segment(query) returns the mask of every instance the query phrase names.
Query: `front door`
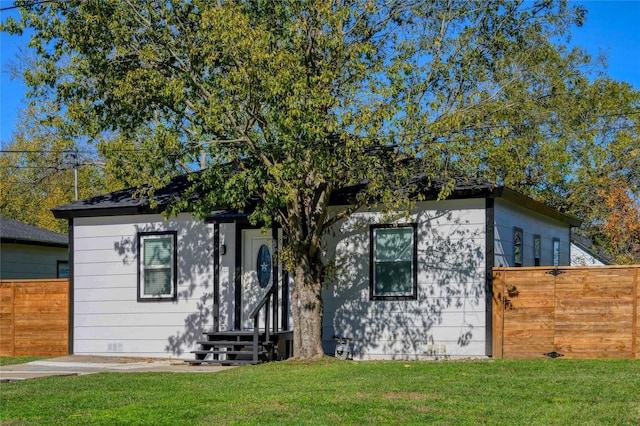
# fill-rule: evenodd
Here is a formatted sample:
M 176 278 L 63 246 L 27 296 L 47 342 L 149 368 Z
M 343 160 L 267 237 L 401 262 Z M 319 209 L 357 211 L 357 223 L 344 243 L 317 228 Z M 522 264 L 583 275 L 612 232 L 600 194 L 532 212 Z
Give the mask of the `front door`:
M 272 283 L 272 270 L 273 264 L 272 260 L 273 248 L 271 235 L 263 234 L 260 229 L 244 229 L 242 232 L 242 286 L 241 293 L 242 315 L 242 329 L 252 329 L 254 325 L 253 321 L 250 317 L 251 312 L 255 309 L 259 302 L 263 299 Z M 260 328 L 264 327 L 264 315 L 260 315 Z

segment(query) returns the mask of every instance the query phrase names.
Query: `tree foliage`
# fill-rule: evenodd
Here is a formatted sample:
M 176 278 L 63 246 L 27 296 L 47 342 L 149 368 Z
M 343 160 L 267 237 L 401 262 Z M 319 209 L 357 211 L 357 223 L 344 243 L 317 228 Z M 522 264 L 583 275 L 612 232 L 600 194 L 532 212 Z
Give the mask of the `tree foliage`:
M 39 54 L 41 66 L 26 75 L 37 96 L 45 87 L 55 90 L 55 114 L 62 132 L 92 139 L 110 158 L 111 169 L 135 181 L 135 170 L 147 171 L 153 185 L 160 185 L 170 173 L 189 168 L 202 167 L 193 188 L 208 194 L 196 200 L 188 198 L 168 209 L 170 214 L 186 208 L 202 216 L 219 206 L 251 211 L 254 223 L 279 223 L 288 239 L 283 255 L 294 278 L 294 352 L 303 359 L 321 355 L 322 284 L 324 277 L 322 236 L 332 225 L 360 207 L 377 203 L 391 208 L 407 204 L 406 193 L 400 190 L 417 171 L 443 183 L 442 196 L 446 196 L 458 176 L 490 177 L 564 206 L 552 193 L 573 190 L 566 183 L 578 175 L 576 158 L 587 153 L 597 138 L 588 136 L 597 127 L 599 105 L 593 105 L 595 116 L 585 122 L 575 109 L 591 114 L 580 95 L 596 91 L 588 100 L 596 103 L 601 95 L 585 75 L 591 59 L 578 49 L 568 50 L 561 43 L 573 25 L 581 25 L 586 11 L 562 1 L 462 1 L 452 0 L 398 1 L 356 0 L 271 2 L 262 0 L 228 1 L 73 0 L 24 5 L 21 22 L 7 21 L 5 30 L 17 32 L 29 27 L 33 32 L 30 46 Z M 336 189 L 366 182 L 350 207 L 329 210 L 329 200 Z M 125 150 L 136 155 L 117 155 Z
M 78 198 L 85 198 L 121 188 L 119 181 L 98 167 L 101 163 L 95 153 L 87 147 L 79 147 L 75 142 L 60 136 L 55 127 L 43 125 L 33 108 L 27 108 L 20 113 L 20 124 L 11 142 L 4 145 L 0 154 L 0 216 L 65 234 L 68 228 L 66 221 L 56 220 L 51 213 L 52 208 L 74 201 L 77 188 Z

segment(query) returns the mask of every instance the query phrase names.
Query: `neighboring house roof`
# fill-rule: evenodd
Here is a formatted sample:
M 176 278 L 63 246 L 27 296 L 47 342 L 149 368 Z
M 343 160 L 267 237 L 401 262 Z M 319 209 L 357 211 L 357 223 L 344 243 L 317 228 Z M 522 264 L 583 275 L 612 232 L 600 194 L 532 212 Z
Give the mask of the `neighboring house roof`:
M 64 247 L 68 247 L 68 236 L 41 228 L 5 218 L 0 217 L 0 239 L 2 243 L 25 244 L 34 244 Z
M 571 243 L 598 261 L 605 265 L 610 265 L 614 264 L 615 259 L 610 255 L 605 252 L 603 248 L 595 245 L 593 243 L 590 239 L 584 236 L 572 233 L 571 238 Z
M 189 177 L 194 173 L 174 177 L 166 186 L 154 192 L 154 199 L 156 206 L 152 208 L 148 196 L 136 196 L 139 188 L 130 188 L 91 198 L 74 202 L 51 209 L 56 218 L 111 216 L 160 213 L 172 199 L 179 198 L 183 192 L 193 184 Z M 502 187 L 486 181 L 458 180 L 449 199 L 477 198 L 501 198 L 573 226 L 580 226 L 581 221 L 572 216 L 567 215 L 508 188 Z M 436 199 L 442 187 L 442 183 L 432 182 L 427 175 L 417 175 L 409 185 L 416 188 L 418 192 L 428 200 Z M 333 192 L 331 199 L 331 205 L 348 205 L 353 197 L 365 188 L 366 182 L 346 187 Z M 232 214 L 232 212 L 222 211 L 218 214 Z

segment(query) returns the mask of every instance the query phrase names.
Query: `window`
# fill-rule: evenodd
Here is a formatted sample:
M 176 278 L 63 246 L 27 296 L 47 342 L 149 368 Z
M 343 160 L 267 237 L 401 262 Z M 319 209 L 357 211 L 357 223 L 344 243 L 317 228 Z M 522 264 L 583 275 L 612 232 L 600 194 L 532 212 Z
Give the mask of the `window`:
M 541 252 L 541 239 L 540 235 L 535 235 L 533 236 L 534 240 L 533 242 L 534 254 L 534 265 L 536 266 L 540 266 Z
M 522 241 L 523 243 L 523 229 L 515 227 L 513 236 L 514 246 L 513 245 L 514 250 L 513 254 L 514 258 L 514 266 L 518 267 L 522 266 L 523 262 L 523 254 L 522 250 L 523 246 Z
M 176 300 L 176 232 L 165 232 L 163 233 L 142 233 L 138 235 L 138 248 L 139 252 L 138 261 L 138 301 Z
M 558 238 L 554 238 L 553 241 L 553 266 L 559 266 L 560 262 L 560 242 Z
M 69 278 L 69 266 L 68 261 L 57 261 L 57 278 Z
M 375 225 L 370 228 L 370 242 L 371 246 L 370 255 L 370 300 L 404 300 L 417 298 L 417 254 L 416 239 L 417 227 L 415 223 L 407 225 Z

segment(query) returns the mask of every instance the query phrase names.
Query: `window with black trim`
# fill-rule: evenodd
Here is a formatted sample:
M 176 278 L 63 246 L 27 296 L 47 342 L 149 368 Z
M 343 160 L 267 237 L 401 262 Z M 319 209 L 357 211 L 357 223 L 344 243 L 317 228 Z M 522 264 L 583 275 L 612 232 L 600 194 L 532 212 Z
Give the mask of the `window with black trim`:
M 559 266 L 560 262 L 560 241 L 558 238 L 554 238 L 553 241 L 553 266 Z
M 416 242 L 417 224 L 401 225 L 372 225 L 370 229 L 370 300 L 404 300 L 417 298 L 417 249 Z
M 523 229 L 516 227 L 514 227 L 513 239 L 514 243 L 513 248 L 514 266 L 521 267 L 523 263 Z
M 533 240 L 534 260 L 534 266 L 540 266 L 541 262 L 541 236 L 537 234 L 533 236 Z
M 68 261 L 62 261 L 58 260 L 57 263 L 57 278 L 69 278 L 69 265 Z
M 138 234 L 138 301 L 157 301 L 164 300 L 168 301 L 176 299 L 177 266 L 176 259 L 176 246 L 177 234 L 174 230 L 170 232 L 154 232 Z

